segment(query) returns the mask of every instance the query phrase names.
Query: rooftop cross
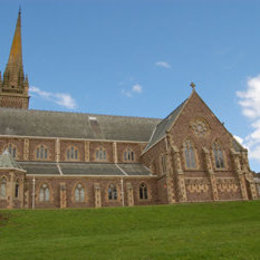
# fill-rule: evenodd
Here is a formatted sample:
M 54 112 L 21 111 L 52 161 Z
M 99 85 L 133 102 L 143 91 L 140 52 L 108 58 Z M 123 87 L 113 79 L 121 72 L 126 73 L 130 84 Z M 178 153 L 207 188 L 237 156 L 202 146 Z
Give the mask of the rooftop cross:
M 194 82 L 191 82 L 190 85 L 192 88 L 194 90 L 196 86 Z

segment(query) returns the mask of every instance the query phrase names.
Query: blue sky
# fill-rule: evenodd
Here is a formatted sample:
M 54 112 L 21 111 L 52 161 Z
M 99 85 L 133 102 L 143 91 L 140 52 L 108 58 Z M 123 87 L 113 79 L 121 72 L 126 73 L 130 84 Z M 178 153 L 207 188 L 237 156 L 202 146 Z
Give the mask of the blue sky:
M 259 51 L 260 41 L 260 1 L 248 0 L 222 0 L 158 1 L 98 0 L 94 1 L 72 0 L 0 0 L 0 29 L 1 33 L 0 50 L 0 69 L 3 71 L 7 61 L 15 26 L 19 4 L 22 6 L 22 26 L 24 69 L 28 74 L 31 88 L 30 109 L 56 110 L 121 115 L 152 117 L 164 117 L 169 113 L 191 93 L 190 82 L 194 81 L 197 86 L 197 91 L 230 132 L 241 138 L 242 142 L 249 150 L 251 168 L 256 171 L 260 171 L 260 55 Z

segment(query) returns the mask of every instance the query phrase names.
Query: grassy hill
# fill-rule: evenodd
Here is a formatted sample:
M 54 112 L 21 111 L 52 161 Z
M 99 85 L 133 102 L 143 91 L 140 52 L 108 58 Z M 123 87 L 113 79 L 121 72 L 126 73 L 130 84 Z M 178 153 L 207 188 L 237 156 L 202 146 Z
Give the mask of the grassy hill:
M 0 210 L 0 259 L 92 259 L 193 259 L 247 259 L 260 259 L 260 201 L 252 201 L 248 202 L 237 202 L 169 205 L 161 206 L 121 208 L 83 209 L 49 210 Z

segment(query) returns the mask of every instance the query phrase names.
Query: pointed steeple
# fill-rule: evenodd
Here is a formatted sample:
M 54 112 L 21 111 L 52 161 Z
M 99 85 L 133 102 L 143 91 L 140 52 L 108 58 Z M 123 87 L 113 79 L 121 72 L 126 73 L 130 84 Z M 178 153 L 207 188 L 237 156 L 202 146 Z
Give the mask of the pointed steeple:
M 0 99 L 0 107 L 4 107 L 23 108 L 28 109 L 29 100 L 28 91 L 29 86 L 28 85 L 28 79 L 26 80 L 24 76 L 23 66 L 22 51 L 21 26 L 21 8 L 19 8 L 18 16 L 14 35 L 9 57 L 7 65 L 3 75 L 2 86 L 0 85 L 1 91 L 0 89 L 1 94 Z
M 12 46 L 10 52 L 7 68 L 12 69 L 10 70 L 14 69 L 19 70 L 17 71 L 23 70 L 22 55 L 22 50 L 21 31 L 21 9 L 19 9 L 18 17 L 17 20 L 16 27 L 13 39 Z

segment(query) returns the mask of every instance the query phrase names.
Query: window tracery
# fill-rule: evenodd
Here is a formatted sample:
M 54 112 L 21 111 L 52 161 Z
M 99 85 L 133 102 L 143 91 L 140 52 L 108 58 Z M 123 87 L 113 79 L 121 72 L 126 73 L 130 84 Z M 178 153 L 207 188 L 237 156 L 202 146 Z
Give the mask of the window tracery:
M 18 154 L 17 151 L 17 146 L 11 143 L 10 143 L 6 146 L 5 146 L 4 150 L 7 150 L 12 157 L 16 159 Z
M 215 167 L 218 169 L 223 169 L 225 168 L 224 157 L 223 150 L 221 146 L 218 142 L 215 142 L 213 145 L 213 152 L 215 164 Z
M 96 149 L 96 160 L 105 161 L 107 158 L 106 150 L 102 147 L 100 147 Z
M 77 160 L 79 159 L 79 155 L 78 148 L 74 146 L 70 146 L 67 150 L 66 154 L 67 158 L 67 160 Z
M 49 186 L 45 183 L 41 185 L 39 193 L 39 201 L 44 202 L 46 202 L 50 200 L 50 193 Z
M 185 163 L 187 168 L 190 169 L 196 169 L 197 167 L 195 151 L 193 144 L 189 139 L 184 142 L 184 147 Z
M 124 161 L 134 161 L 135 159 L 135 154 L 133 150 L 129 148 L 127 148 L 124 152 Z
M 147 200 L 148 198 L 148 192 L 147 187 L 145 183 L 141 183 L 139 187 L 139 198 L 143 200 Z
M 110 184 L 108 188 L 108 199 L 111 200 L 117 200 L 118 196 L 117 189 L 115 185 L 114 184 Z
M 47 160 L 48 158 L 48 148 L 44 145 L 39 145 L 36 149 L 36 159 L 41 160 Z
M 0 185 L 0 198 L 3 199 L 6 197 L 6 190 L 7 182 L 5 177 L 4 176 L 1 180 Z
M 195 135 L 196 135 L 200 137 L 202 137 L 206 135 L 209 131 L 210 130 L 209 127 L 208 123 L 203 119 L 198 119 L 194 121 L 191 124 L 192 129 Z
M 77 202 L 84 202 L 85 200 L 85 191 L 83 185 L 79 183 L 78 185 L 77 183 L 74 193 L 76 203 Z

